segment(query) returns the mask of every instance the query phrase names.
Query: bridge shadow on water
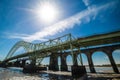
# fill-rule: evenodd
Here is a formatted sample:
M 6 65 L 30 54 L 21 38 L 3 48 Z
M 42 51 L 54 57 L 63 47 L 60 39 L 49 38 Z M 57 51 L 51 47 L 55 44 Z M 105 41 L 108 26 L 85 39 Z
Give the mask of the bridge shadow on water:
M 39 73 L 39 77 L 40 77 L 46 80 L 84 80 L 80 78 L 76 79 L 72 79 L 74 78 L 70 75 L 72 74 L 69 74 L 69 75 L 64 72 L 61 72 L 60 73 L 63 73 L 61 74 L 57 74 L 55 73 L 59 73 L 59 72 L 55 72 L 52 71 L 52 73 L 42 72 Z M 87 79 L 83 79 L 86 80 L 120 80 L 120 74 L 110 73 L 87 73 Z M 67 72 L 70 73 L 71 73 L 72 72 Z
M 67 75 L 63 74 L 65 75 L 60 74 L 56 74 L 57 72 L 48 73 L 44 72 L 40 72 L 39 75 L 39 77 L 41 77 L 47 80 L 73 80 L 72 76 L 71 75 Z M 61 73 L 62 73 L 62 72 L 61 71 Z

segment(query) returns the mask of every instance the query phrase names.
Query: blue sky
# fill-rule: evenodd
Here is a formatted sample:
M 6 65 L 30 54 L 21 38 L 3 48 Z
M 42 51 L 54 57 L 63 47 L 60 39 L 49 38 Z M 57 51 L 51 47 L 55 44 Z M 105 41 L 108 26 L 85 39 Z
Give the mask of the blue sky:
M 23 0 L 0 0 L 0 56 L 1 60 L 4 59 L 4 58 L 15 43 L 21 40 L 32 42 L 36 42 L 34 43 L 40 42 L 54 38 L 58 36 L 61 36 L 65 34 L 70 33 L 77 38 L 78 37 L 91 36 L 89 35 L 101 34 L 116 31 L 120 30 L 120 1 L 118 0 L 71 0 Z M 53 19 L 49 16 L 47 17 L 51 20 L 48 22 L 49 21 L 44 21 L 41 17 L 42 14 L 39 14 L 39 10 L 44 7 L 42 6 L 46 3 L 50 5 L 55 9 L 56 13 L 53 17 L 55 18 Z M 50 16 L 50 11 L 48 11 L 49 14 Z

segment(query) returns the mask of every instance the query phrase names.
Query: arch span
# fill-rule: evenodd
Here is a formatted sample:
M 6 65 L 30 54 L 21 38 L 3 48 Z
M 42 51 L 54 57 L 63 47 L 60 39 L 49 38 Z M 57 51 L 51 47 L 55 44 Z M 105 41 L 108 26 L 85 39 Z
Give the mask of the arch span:
M 61 58 L 62 57 L 58 56 L 58 63 L 59 69 L 61 72 Z
M 81 54 L 83 63 L 83 64 L 85 67 L 87 72 L 90 72 L 90 70 L 88 66 L 88 61 L 87 57 L 85 53 L 84 53 L 83 53 L 78 54 L 78 58 L 77 56 L 78 65 L 82 65 L 80 61 L 80 55 Z
M 71 71 L 71 65 L 73 65 L 72 58 L 71 54 L 70 56 L 69 54 L 66 58 L 67 65 L 68 67 L 68 71 Z
M 93 61 L 95 68 L 96 72 L 108 73 L 110 73 L 108 72 L 113 73 L 113 70 L 111 64 L 107 55 L 107 54 L 102 51 L 97 51 L 93 53 L 92 56 Z
M 21 47 L 23 47 L 27 52 L 32 50 L 31 46 L 33 46 L 33 44 L 23 41 L 20 41 L 16 43 L 11 49 L 7 55 L 5 59 L 7 59 L 11 57 L 12 57 L 12 56 L 16 51 L 17 50 Z
M 113 51 L 112 54 L 113 57 L 116 64 L 119 71 L 120 73 L 120 59 L 119 61 L 120 55 L 120 49 L 117 49 Z

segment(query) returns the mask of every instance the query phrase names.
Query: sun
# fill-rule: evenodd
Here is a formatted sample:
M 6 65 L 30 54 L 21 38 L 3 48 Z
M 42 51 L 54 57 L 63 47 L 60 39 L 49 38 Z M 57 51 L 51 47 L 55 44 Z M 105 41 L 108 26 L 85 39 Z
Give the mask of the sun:
M 53 22 L 56 18 L 58 14 L 58 12 L 55 6 L 47 2 L 46 3 L 42 3 L 39 7 L 38 6 L 36 10 L 37 16 L 39 16 L 40 19 L 45 22 Z

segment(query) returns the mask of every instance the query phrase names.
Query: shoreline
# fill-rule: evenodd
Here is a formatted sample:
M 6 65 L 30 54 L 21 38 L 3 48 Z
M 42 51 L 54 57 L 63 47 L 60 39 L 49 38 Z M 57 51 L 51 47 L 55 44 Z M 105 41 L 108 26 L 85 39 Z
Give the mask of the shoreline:
M 57 71 L 40 71 L 39 73 L 31 74 L 25 74 L 21 72 L 17 71 L 13 71 L 9 69 L 1 69 L 0 72 L 0 79 L 3 80 L 52 80 L 50 79 L 55 80 L 62 80 L 60 79 L 68 80 L 72 80 L 71 72 Z M 87 73 L 88 80 L 120 80 L 120 74 L 110 73 Z

